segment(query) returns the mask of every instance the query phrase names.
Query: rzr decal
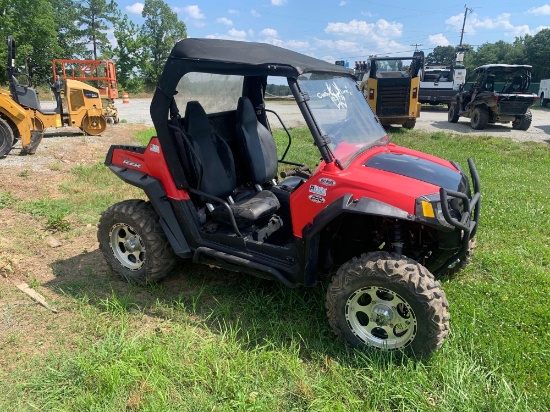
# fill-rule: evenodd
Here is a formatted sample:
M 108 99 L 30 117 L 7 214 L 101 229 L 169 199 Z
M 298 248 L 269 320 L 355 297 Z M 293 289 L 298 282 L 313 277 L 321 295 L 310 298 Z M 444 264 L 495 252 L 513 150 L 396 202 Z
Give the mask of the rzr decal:
M 310 185 L 309 192 L 319 195 L 324 196 L 326 196 L 327 190 L 326 188 L 320 186 L 314 185 Z
M 310 195 L 309 198 L 312 202 L 317 203 L 324 203 L 326 199 L 320 196 L 314 195 Z
M 130 159 L 124 159 L 123 162 L 123 164 L 139 169 L 140 169 L 142 165 L 139 163 L 134 162 L 129 160 Z

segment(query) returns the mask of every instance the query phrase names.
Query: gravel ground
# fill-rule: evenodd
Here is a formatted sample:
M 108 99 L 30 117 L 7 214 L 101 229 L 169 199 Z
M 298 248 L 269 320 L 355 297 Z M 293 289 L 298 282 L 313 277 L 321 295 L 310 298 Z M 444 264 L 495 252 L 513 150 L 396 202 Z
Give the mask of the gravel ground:
M 519 131 L 511 129 L 511 124 L 498 124 L 488 125 L 484 131 L 473 130 L 470 126 L 469 118 L 461 118 L 457 124 L 448 123 L 446 106 L 424 106 L 416 124 L 416 129 L 431 132 L 445 131 L 460 134 L 478 134 L 498 137 L 509 138 L 515 141 L 537 141 L 550 143 L 550 110 L 532 110 L 533 120 L 531 127 L 526 131 Z M 124 119 L 130 123 L 141 123 L 152 126 L 149 111 L 150 99 L 131 99 L 129 104 L 122 104 L 121 100 L 117 102 L 121 119 Z M 290 128 L 305 125 L 301 113 L 294 102 L 267 102 L 267 108 L 276 111 L 284 122 L 286 126 Z M 271 126 L 279 129 L 280 123 L 272 114 L 268 114 Z

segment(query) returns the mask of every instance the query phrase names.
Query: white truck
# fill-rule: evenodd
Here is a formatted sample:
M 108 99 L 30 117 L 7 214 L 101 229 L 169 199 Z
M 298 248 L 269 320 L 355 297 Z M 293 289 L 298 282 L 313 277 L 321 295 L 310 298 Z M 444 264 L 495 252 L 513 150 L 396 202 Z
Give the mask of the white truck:
M 540 102 L 541 106 L 546 107 L 550 101 L 550 79 L 544 79 L 540 81 L 540 83 L 538 95 Z
M 424 66 L 420 78 L 419 103 L 429 103 L 434 105 L 439 104 L 449 104 L 455 96 L 460 86 L 465 82 L 466 70 L 463 64 L 464 54 L 464 50 L 458 49 L 456 56 L 456 61 L 454 66 Z

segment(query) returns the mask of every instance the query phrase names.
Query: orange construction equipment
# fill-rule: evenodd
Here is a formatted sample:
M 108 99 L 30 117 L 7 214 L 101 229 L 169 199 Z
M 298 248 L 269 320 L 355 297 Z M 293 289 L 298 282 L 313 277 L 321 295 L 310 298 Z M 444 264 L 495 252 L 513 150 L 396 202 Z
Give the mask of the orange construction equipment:
M 7 71 L 9 86 L 9 90 L 0 89 L 0 158 L 5 157 L 11 150 L 17 141 L 21 141 L 21 154 L 34 154 L 43 137 L 45 128 L 56 128 L 66 126 L 77 127 L 91 135 L 99 135 L 106 129 L 107 121 L 103 114 L 103 108 L 98 89 L 88 84 L 70 79 L 64 81 L 58 80 L 50 84 L 51 91 L 55 97 L 56 105 L 55 109 L 47 109 L 41 106 L 37 91 L 33 88 L 19 83 L 17 77 L 18 71 L 15 63 L 16 45 L 13 37 L 8 35 L 7 42 L 8 50 Z
M 63 80 L 70 79 L 91 83 L 98 88 L 102 99 L 106 99 L 107 103 L 104 109 L 104 113 L 108 123 L 119 123 L 118 111 L 114 104 L 114 100 L 119 96 L 116 77 L 115 65 L 113 61 L 109 60 L 84 60 L 62 59 L 55 59 L 52 63 L 52 68 L 54 81 L 57 81 L 58 77 Z

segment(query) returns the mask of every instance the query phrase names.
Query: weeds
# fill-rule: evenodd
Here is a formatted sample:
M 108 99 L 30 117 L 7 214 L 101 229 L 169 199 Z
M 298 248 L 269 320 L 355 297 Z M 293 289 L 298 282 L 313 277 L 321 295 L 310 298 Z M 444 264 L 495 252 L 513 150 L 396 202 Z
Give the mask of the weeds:
M 0 209 L 6 208 L 12 206 L 17 200 L 17 198 L 10 193 L 6 191 L 2 191 L 1 193 L 0 191 Z

